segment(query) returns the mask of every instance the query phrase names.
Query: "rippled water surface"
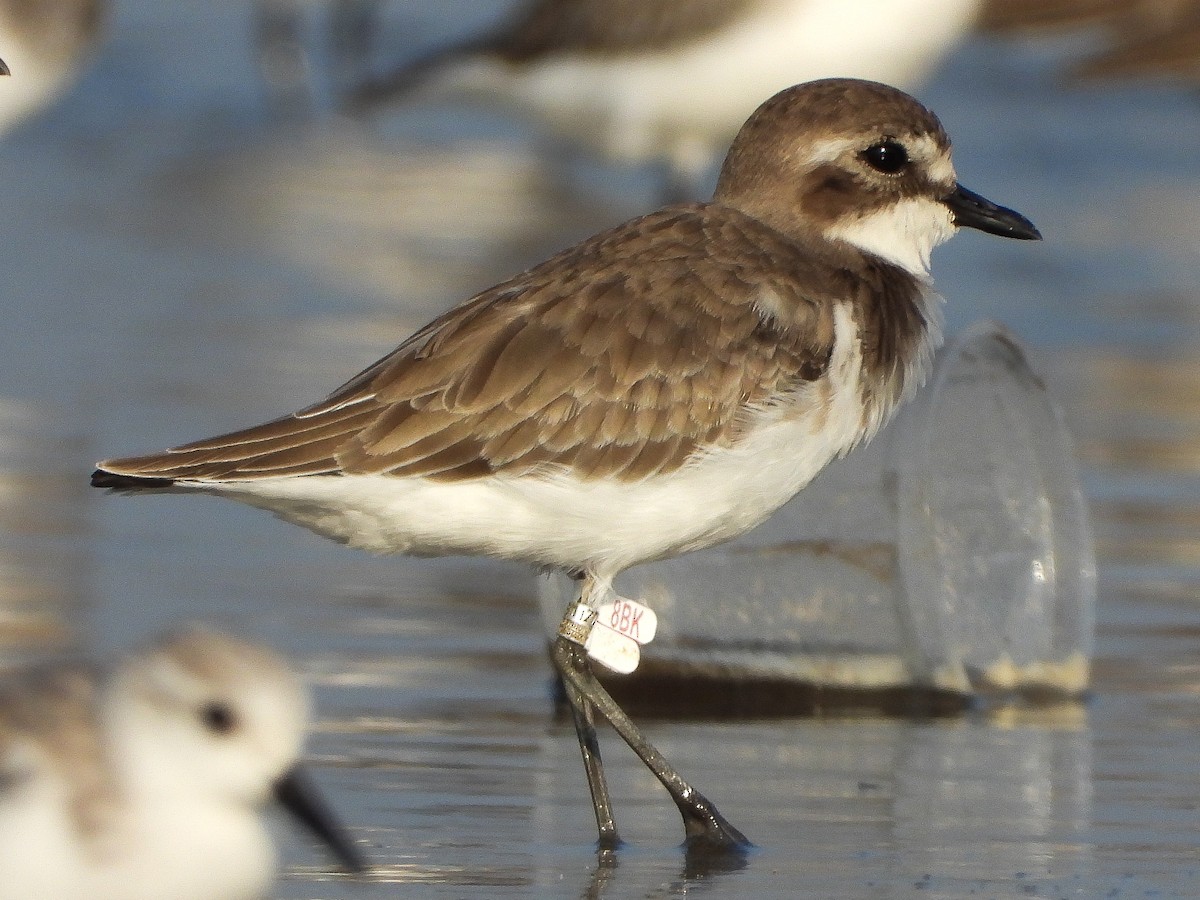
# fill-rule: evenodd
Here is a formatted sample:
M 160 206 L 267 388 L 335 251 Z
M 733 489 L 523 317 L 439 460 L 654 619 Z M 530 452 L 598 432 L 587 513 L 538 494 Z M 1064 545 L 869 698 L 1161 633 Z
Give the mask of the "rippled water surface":
M 953 133 L 960 178 L 976 190 L 1029 214 L 1047 237 L 1036 247 L 963 234 L 934 258 L 952 331 L 981 318 L 1001 319 L 1018 335 L 1061 404 L 1078 443 L 1097 536 L 1100 584 L 1094 690 L 1088 702 L 985 710 L 927 720 L 833 713 L 816 718 L 645 722 L 649 736 L 759 847 L 737 865 L 685 855 L 678 821 L 666 797 L 610 733 L 601 733 L 626 850 L 599 860 L 573 729 L 553 708 L 531 572 L 491 561 L 378 559 L 336 546 L 257 511 L 205 498 L 110 497 L 86 487 L 91 464 L 102 456 L 157 448 L 283 414 L 325 393 L 450 303 L 591 231 L 655 204 L 650 174 L 616 174 L 608 193 L 594 170 L 565 183 L 540 164 L 534 138 L 503 117 L 420 109 L 397 115 L 386 134 L 333 118 L 279 124 L 264 117 L 250 52 L 245 6 L 230 1 L 204 4 L 123 3 L 93 71 L 58 108 L 0 143 L 4 325 L 0 347 L 0 642 L 14 659 L 77 649 L 108 653 L 181 618 L 219 621 L 289 652 L 315 681 L 320 718 L 310 749 L 334 801 L 381 866 L 377 882 L 352 883 L 327 872 L 324 858 L 280 824 L 286 861 L 279 897 L 990 897 L 1200 897 L 1197 837 L 1200 664 L 1200 225 L 1200 108 L 1193 95 L 1162 89 L 1065 90 L 1052 78 L 1053 51 L 975 41 L 958 50 L 921 94 Z

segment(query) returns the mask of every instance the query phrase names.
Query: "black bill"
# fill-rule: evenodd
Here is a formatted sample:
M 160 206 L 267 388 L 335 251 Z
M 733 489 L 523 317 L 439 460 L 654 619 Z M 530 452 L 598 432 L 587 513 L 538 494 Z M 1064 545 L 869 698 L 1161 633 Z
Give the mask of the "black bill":
M 1028 219 L 1013 210 L 999 206 L 958 184 L 953 192 L 943 200 L 951 212 L 956 226 L 973 228 L 992 234 L 1021 240 L 1041 240 L 1040 232 Z
M 325 802 L 305 770 L 298 764 L 283 775 L 274 785 L 274 794 L 280 804 L 299 820 L 314 835 L 330 847 L 334 855 L 344 868 L 353 873 L 363 873 L 369 866 L 349 835 Z

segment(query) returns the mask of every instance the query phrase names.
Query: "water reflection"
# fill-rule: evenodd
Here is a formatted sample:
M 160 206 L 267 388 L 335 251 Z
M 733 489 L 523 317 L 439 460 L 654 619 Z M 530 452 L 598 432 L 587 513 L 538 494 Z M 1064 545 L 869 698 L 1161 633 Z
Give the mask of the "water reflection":
M 962 897 L 1026 872 L 1030 884 L 1048 884 L 1063 873 L 1089 873 L 1094 733 L 1086 704 L 1003 708 L 929 721 L 876 717 L 772 719 L 731 722 L 644 721 L 651 739 L 754 840 L 758 847 L 743 860 L 713 860 L 687 853 L 679 843 L 677 814 L 665 793 L 617 741 L 604 742 L 619 823 L 628 844 L 615 860 L 595 852 L 593 826 L 571 724 L 551 717 L 545 659 L 532 606 L 518 599 L 462 592 L 455 600 L 363 593 L 341 599 L 338 613 L 316 629 L 310 619 L 307 638 L 322 651 L 308 660 L 325 714 L 313 750 L 340 803 L 375 846 L 379 883 L 355 887 L 356 895 L 385 897 L 400 883 L 415 896 L 513 896 L 666 897 L 701 891 L 770 894 L 786 883 L 810 885 L 814 896 L 875 896 L 882 885 L 896 888 L 923 880 L 933 896 Z M 295 870 L 282 896 L 301 897 L 319 872 Z M 503 613 L 486 636 L 470 626 L 495 610 Z
M 1168 354 L 1117 353 L 1098 349 L 1084 353 L 1077 351 L 1063 354 L 1061 359 L 1046 359 L 1052 382 L 1072 399 L 1073 420 L 1083 460 L 1094 466 L 1118 471 L 1193 476 L 1200 474 L 1200 358 L 1191 347 L 1176 347 Z M 1200 307 L 1197 297 L 1188 297 L 1182 305 L 1190 314 Z M 1127 298 L 1124 315 L 1133 314 L 1137 298 Z
M 88 525 L 83 509 L 78 481 L 63 472 L 62 459 L 77 448 L 70 439 L 63 439 L 63 429 L 43 408 L 0 398 L 0 621 L 0 668 L 59 656 L 79 648 L 81 636 L 76 627 L 92 593 L 88 572 Z
M 926 872 L 963 881 L 994 879 L 1000 873 L 1029 872 L 1031 878 L 1042 878 L 1048 870 L 1088 871 L 1088 847 L 1073 836 L 1086 832 L 1091 822 L 1092 776 L 1092 737 L 1085 710 L 1077 705 L 1030 713 L 1006 710 L 982 727 L 976 723 L 938 723 L 937 728 L 913 729 L 897 765 L 896 825 L 908 847 L 901 860 L 910 872 Z

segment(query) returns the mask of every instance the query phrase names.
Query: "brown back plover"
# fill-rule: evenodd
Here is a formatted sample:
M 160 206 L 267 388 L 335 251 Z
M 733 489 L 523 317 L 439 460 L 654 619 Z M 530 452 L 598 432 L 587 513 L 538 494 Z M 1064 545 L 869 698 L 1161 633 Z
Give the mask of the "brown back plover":
M 609 720 L 671 792 L 693 841 L 735 846 L 745 839 L 650 746 L 594 678 L 581 645 L 616 573 L 635 564 L 709 546 L 752 529 L 802 488 L 829 462 L 873 436 L 923 380 L 941 333 L 940 300 L 930 284 L 930 252 L 963 226 L 1013 238 L 1038 239 L 1032 223 L 958 186 L 947 137 L 936 117 L 908 95 L 879 83 L 833 78 L 792 87 L 767 100 L 747 121 L 728 152 L 713 201 L 667 207 L 601 233 L 458 305 L 321 401 L 276 421 L 153 455 L 103 461 L 91 479 L 94 486 L 118 489 L 210 493 L 255 505 L 341 542 L 379 552 L 487 555 L 575 573 L 581 578 L 581 600 L 568 611 L 553 656 L 573 704 L 604 844 L 617 842 L 591 726 L 593 707 Z

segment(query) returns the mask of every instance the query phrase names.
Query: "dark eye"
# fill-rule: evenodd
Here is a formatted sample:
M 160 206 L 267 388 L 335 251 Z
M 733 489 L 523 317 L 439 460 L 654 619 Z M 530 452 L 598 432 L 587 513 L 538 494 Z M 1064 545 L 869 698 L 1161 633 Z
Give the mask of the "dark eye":
M 231 708 L 227 704 L 214 700 L 203 707 L 200 714 L 202 723 L 207 730 L 215 734 L 224 735 L 231 733 L 235 728 L 237 724 L 236 716 Z
M 893 140 L 884 140 L 872 145 L 862 152 L 862 157 L 868 165 L 880 172 L 887 174 L 895 174 L 901 171 L 908 162 L 908 155 L 903 145 Z

